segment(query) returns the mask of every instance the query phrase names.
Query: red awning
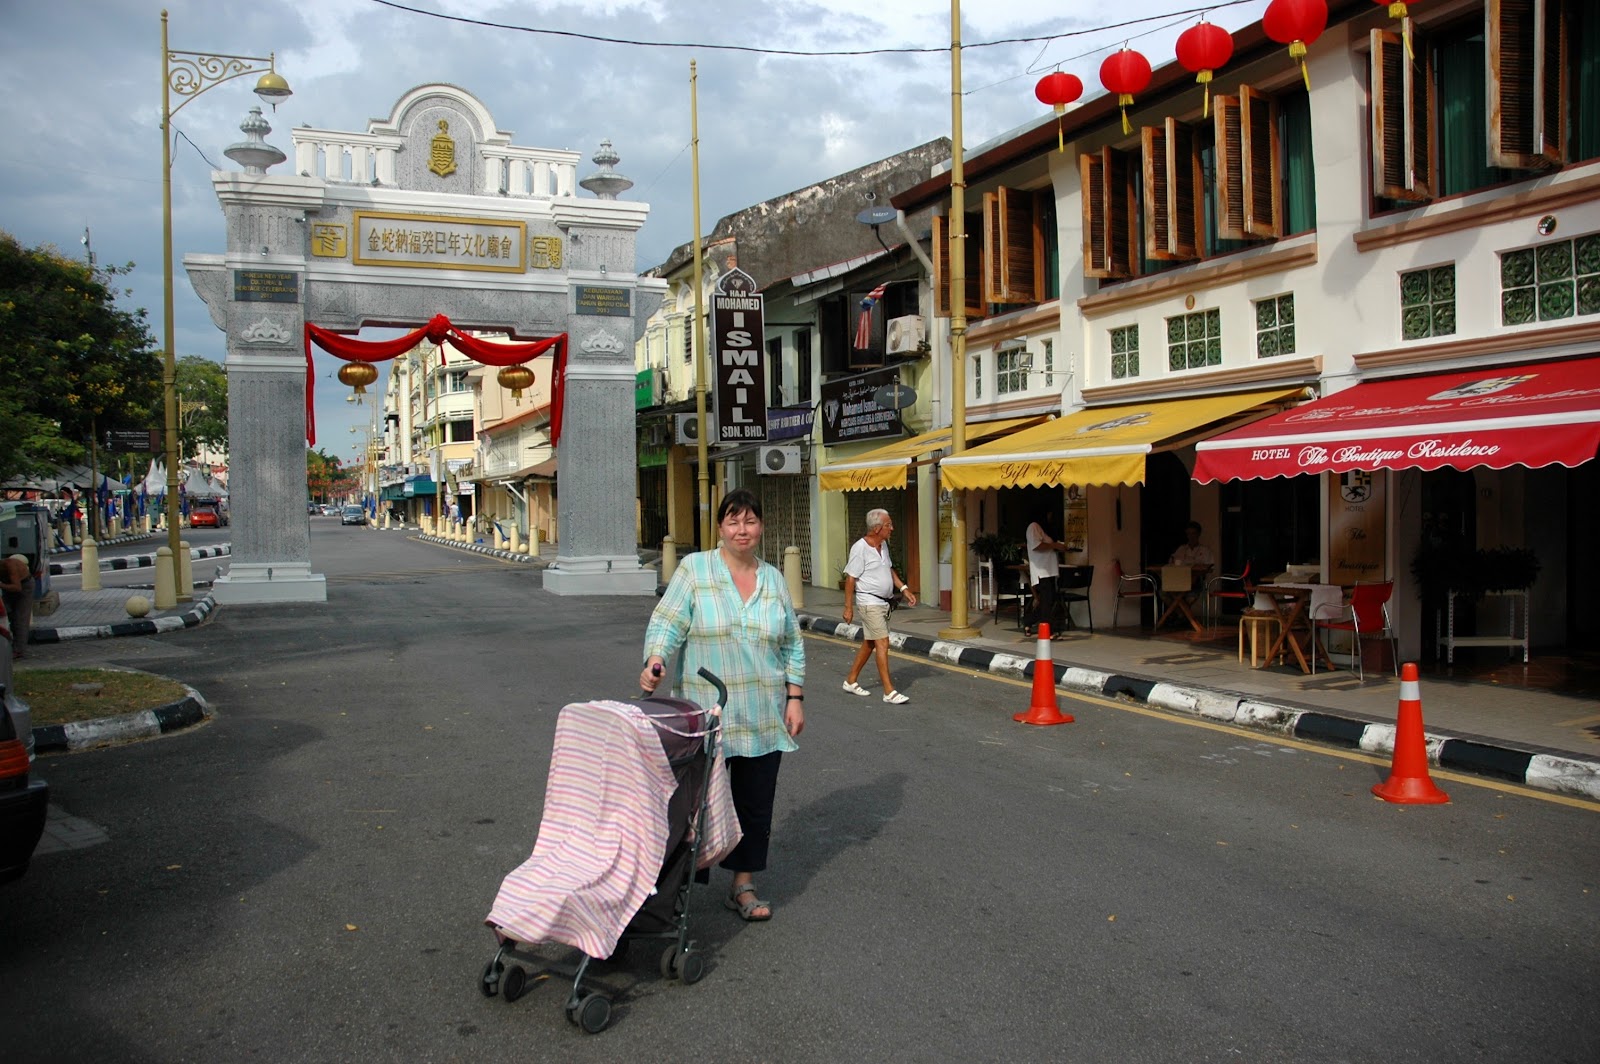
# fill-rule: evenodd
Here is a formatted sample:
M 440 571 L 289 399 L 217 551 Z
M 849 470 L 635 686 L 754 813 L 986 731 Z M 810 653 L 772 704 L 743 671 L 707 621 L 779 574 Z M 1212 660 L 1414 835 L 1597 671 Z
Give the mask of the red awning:
M 1572 467 L 1595 458 L 1600 444 L 1600 357 L 1576 360 L 1495 367 L 1438 375 L 1367 382 L 1198 443 L 1193 479 L 1203 482 L 1365 470 L 1417 468 L 1421 469 L 1564 465 Z

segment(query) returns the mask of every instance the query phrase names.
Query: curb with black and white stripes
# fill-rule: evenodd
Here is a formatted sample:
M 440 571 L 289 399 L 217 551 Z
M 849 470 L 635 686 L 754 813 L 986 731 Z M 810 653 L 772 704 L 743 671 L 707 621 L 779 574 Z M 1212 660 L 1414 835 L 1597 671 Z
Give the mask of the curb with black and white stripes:
M 464 543 L 432 534 L 422 533 L 415 537 L 419 540 L 464 550 L 470 550 L 511 561 L 525 563 L 540 563 L 541 558 L 491 547 L 480 543 Z
M 34 727 L 33 732 L 36 752 L 75 751 L 166 734 L 200 723 L 213 715 L 200 694 L 185 684 L 186 696 L 178 701 L 147 710 L 89 721 Z
M 118 571 L 152 567 L 155 563 L 156 553 L 127 556 L 100 560 L 98 567 L 101 572 Z M 190 547 L 191 559 L 198 560 L 231 555 L 231 543 L 208 547 Z M 51 575 L 62 575 L 82 573 L 82 560 L 75 562 L 52 562 L 49 569 Z
M 133 542 L 141 542 L 161 533 L 135 533 L 116 537 L 96 542 L 97 547 L 103 547 Z M 47 554 L 57 554 L 81 551 L 81 545 L 51 547 Z
M 1258 728 L 1299 739 L 1356 748 L 1372 754 L 1393 756 L 1395 726 L 1331 714 L 1323 710 L 1270 702 L 1238 694 L 1053 663 L 1056 686 L 1109 698 L 1123 697 L 1155 707 L 1233 725 Z M 1502 779 L 1542 790 L 1600 801 L 1600 763 L 1426 732 L 1428 761 L 1439 768 Z M 970 645 L 890 632 L 890 645 L 897 650 L 1018 679 L 1032 680 L 1036 659 Z M 861 626 L 797 612 L 802 629 L 855 641 L 861 639 Z
M 80 639 L 160 634 L 200 625 L 216 607 L 212 595 L 207 595 L 181 614 L 157 618 L 141 618 L 107 624 L 45 628 L 35 627 L 30 634 L 30 644 L 54 643 Z

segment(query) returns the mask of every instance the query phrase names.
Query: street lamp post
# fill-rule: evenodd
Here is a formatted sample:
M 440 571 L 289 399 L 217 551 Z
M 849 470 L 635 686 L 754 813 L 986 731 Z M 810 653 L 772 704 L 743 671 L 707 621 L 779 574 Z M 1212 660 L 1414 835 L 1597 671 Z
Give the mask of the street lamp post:
M 167 476 L 166 515 L 170 550 L 176 565 L 180 549 L 178 496 L 179 478 L 179 417 L 176 379 L 171 167 L 172 163 L 171 117 L 195 97 L 216 85 L 248 74 L 262 72 L 254 91 L 262 100 L 273 103 L 292 94 L 287 82 L 275 70 L 275 54 L 263 57 L 202 53 L 170 49 L 168 42 L 168 11 L 161 11 L 162 89 L 163 291 L 163 379 Z M 176 108 L 170 106 L 173 95 L 183 97 Z

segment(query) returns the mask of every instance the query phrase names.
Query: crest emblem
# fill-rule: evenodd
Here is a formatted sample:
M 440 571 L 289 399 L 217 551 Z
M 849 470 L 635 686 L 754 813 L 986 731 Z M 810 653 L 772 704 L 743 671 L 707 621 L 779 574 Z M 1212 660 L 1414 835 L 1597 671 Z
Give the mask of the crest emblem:
M 454 140 L 448 136 L 448 122 L 441 118 L 438 122 L 439 132 L 432 138 L 428 169 L 441 177 L 448 176 L 456 171 Z

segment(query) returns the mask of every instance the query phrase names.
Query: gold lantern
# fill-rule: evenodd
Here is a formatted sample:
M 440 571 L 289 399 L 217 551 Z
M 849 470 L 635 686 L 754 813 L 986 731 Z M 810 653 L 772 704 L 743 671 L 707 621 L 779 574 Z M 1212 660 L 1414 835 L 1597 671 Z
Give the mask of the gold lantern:
M 501 368 L 497 375 L 498 382 L 502 387 L 510 389 L 513 398 L 520 406 L 523 390 L 532 386 L 535 379 L 533 372 L 525 366 L 519 365 L 514 365 Z
M 338 378 L 341 382 L 353 387 L 357 404 L 361 402 L 366 390 L 364 386 L 376 382 L 378 375 L 376 368 L 370 364 L 362 362 L 348 362 L 338 370 Z

